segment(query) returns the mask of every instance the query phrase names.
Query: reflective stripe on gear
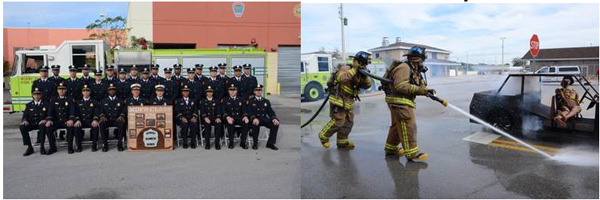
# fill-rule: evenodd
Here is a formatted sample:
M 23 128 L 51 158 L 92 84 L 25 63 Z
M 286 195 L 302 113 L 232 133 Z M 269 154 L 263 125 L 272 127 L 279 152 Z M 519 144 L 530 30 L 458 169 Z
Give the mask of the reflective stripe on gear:
M 349 140 L 347 139 L 338 139 L 337 142 L 338 145 L 341 144 L 347 145 L 349 142 Z
M 319 138 L 322 142 L 330 140 L 329 139 L 329 137 L 328 137 L 324 134 L 337 122 L 333 119 L 331 119 L 324 127 L 321 131 L 318 136 L 319 136 Z
M 387 143 L 385 145 L 385 150 L 396 151 L 400 150 L 398 149 L 400 148 L 396 145 L 392 145 Z
M 420 88 L 415 85 L 411 84 L 407 81 L 403 81 L 399 83 L 395 85 L 394 84 L 394 88 L 399 91 L 403 89 L 404 87 L 408 87 L 408 92 L 411 94 L 416 94 L 414 93 L 420 89 Z
M 353 95 L 357 95 L 358 93 L 358 91 L 346 85 L 341 85 L 340 84 L 341 88 L 342 91 L 347 93 L 348 94 Z
M 409 99 L 401 97 L 385 97 L 385 101 L 388 103 L 393 104 L 398 104 L 410 106 L 410 107 L 415 108 L 416 106 L 415 102 Z
M 335 96 L 330 96 L 329 98 L 329 102 L 334 105 L 341 107 L 347 110 L 349 110 L 353 108 L 353 106 L 354 102 L 344 102 L 343 99 L 339 98 Z

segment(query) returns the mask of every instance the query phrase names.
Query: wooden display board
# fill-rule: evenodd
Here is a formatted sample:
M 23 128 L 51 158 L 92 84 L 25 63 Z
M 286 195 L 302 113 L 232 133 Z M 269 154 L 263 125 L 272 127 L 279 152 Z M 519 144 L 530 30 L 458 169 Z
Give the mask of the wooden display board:
M 167 150 L 173 150 L 173 111 L 172 106 L 128 106 L 128 113 L 127 117 L 128 121 L 127 126 L 127 143 L 128 151 L 144 151 Z

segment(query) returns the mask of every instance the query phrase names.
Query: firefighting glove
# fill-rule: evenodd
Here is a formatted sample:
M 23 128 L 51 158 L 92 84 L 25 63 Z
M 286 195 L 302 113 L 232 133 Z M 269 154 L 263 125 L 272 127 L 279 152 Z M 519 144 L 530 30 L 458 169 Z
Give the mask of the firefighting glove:
M 432 89 L 429 89 L 429 88 L 425 90 L 425 96 L 435 96 L 436 94 L 436 90 Z

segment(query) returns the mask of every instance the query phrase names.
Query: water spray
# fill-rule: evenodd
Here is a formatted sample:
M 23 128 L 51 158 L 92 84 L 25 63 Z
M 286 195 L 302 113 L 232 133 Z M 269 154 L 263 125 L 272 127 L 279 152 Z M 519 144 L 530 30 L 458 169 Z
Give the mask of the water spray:
M 425 96 L 435 101 L 439 102 L 446 107 L 449 107 L 468 117 L 473 120 L 491 129 L 495 132 L 496 132 L 513 140 L 523 145 L 548 158 L 552 159 L 552 156 L 522 141 L 507 133 L 488 123 L 479 118 L 478 118 L 463 110 L 451 104 L 450 104 L 446 101 L 441 99 L 433 94 L 426 94 Z

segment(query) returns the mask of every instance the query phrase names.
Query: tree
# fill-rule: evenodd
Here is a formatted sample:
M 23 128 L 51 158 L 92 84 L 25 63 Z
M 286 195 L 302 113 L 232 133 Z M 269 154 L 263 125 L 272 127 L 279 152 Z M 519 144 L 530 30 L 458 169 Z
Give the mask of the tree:
M 91 33 L 88 39 L 97 40 L 104 40 L 109 46 L 111 50 L 118 46 L 122 46 L 126 42 L 124 37 L 127 30 L 128 31 L 132 28 L 125 28 L 126 19 L 120 16 L 113 17 L 105 17 L 101 19 L 97 19 L 85 28 Z
M 512 61 L 513 65 L 514 66 L 524 66 L 526 62 L 526 61 L 518 57 L 515 58 L 514 57 Z

